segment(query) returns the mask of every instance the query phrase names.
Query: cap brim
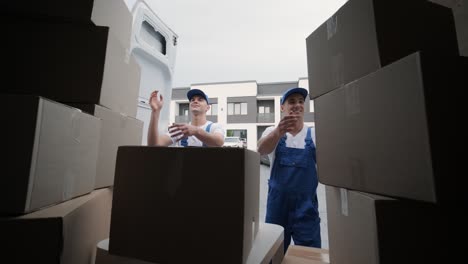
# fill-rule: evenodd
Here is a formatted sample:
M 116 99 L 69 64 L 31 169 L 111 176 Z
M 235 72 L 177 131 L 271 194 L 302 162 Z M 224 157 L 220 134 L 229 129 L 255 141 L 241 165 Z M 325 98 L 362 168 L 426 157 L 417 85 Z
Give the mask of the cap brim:
M 289 90 L 283 95 L 282 100 L 282 104 L 284 104 L 285 100 L 291 95 L 297 93 L 302 95 L 305 100 L 306 96 L 307 98 L 308 92 L 306 89 L 297 87 L 299 88 L 294 88 Z

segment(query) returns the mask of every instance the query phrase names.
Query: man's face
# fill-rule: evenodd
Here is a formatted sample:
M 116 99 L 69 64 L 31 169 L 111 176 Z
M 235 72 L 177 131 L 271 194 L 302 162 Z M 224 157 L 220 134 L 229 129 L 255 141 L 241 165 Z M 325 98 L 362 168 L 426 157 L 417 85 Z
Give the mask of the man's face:
M 298 115 L 303 116 L 304 114 L 304 99 L 302 95 L 298 93 L 294 93 L 296 94 L 292 94 L 286 98 L 286 101 L 281 106 L 281 110 L 284 114 L 285 115 Z
M 196 113 L 205 113 L 209 110 L 210 106 L 209 106 L 204 98 L 198 95 L 194 95 L 190 100 L 190 111 Z

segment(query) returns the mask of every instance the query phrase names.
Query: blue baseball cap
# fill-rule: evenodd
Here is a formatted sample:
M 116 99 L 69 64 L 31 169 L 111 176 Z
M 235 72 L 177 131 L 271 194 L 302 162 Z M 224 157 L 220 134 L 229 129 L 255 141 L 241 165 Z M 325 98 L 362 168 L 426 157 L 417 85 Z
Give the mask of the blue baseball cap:
M 192 89 L 187 92 L 187 97 L 189 101 L 190 101 L 192 97 L 196 95 L 200 96 L 205 99 L 205 100 L 209 105 L 209 101 L 207 95 L 202 91 L 198 89 Z
M 307 98 L 308 92 L 306 89 L 298 87 L 294 88 L 291 88 L 286 91 L 282 96 L 280 101 L 281 105 L 283 105 L 287 98 L 291 95 L 297 93 L 302 95 L 305 100 L 306 96 Z

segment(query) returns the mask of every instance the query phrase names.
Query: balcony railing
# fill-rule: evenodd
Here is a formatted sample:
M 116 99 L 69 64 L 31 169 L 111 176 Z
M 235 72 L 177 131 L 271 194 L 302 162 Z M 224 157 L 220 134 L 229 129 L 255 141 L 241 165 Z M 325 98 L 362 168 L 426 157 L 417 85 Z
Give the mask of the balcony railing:
M 175 123 L 189 123 L 191 121 L 189 116 L 181 115 L 183 116 L 175 116 Z M 207 115 L 206 117 L 208 121 L 217 122 L 218 120 L 218 116 L 216 115 Z
M 175 123 L 189 123 L 190 121 L 190 116 L 180 115 L 182 116 L 175 116 Z
M 275 121 L 275 113 L 257 113 L 257 123 L 274 123 Z

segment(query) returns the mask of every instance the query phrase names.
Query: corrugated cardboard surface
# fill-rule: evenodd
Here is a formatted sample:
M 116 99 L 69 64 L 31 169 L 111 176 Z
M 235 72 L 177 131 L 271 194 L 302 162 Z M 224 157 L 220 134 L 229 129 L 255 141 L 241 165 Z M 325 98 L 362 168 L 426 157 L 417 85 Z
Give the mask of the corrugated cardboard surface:
M 327 186 L 326 190 L 330 248 L 330 263 L 342 264 L 375 263 L 456 263 L 451 261 L 459 261 L 464 258 L 464 243 L 456 242 L 466 236 L 466 217 L 462 216 L 466 205 L 443 207 L 429 203 L 406 200 L 399 200 Z
M 242 263 L 248 256 L 258 224 L 259 154 L 245 149 L 219 148 L 119 147 L 117 159 L 109 250 L 110 254 L 119 255 L 154 262 L 187 263 L 191 262 L 218 263 L 222 259 L 224 263 Z M 183 254 L 180 253 L 183 244 Z
M 9 112 L 20 104 L 23 108 L 15 114 L 4 116 L 5 123 L 9 125 L 9 129 L 3 130 L 1 135 L 6 141 L 6 147 L 2 149 L 6 158 L 5 163 L 1 166 L 7 170 L 2 179 L 0 197 L 0 213 L 5 214 L 17 214 L 29 212 L 51 205 L 91 192 L 94 188 L 99 141 L 101 129 L 101 120 L 88 114 L 83 113 L 78 109 L 39 97 L 33 96 L 27 96 L 1 95 L 3 102 L 1 106 L 5 113 Z
M 2 245 L 2 260 L 6 263 L 47 263 L 75 264 L 91 263 L 97 242 L 109 236 L 110 216 L 112 193 L 111 189 L 102 189 L 66 202 L 37 211 L 33 213 L 17 217 L 5 218 L 0 218 L 0 241 Z
M 98 156 L 96 177 L 95 184 L 95 188 L 99 188 L 111 186 L 113 185 L 115 172 L 117 152 L 119 146 L 130 145 L 141 145 L 143 130 L 143 121 L 119 113 L 98 105 L 78 104 L 73 104 L 73 106 L 81 109 L 101 119 L 102 123 L 101 133 L 99 145 L 99 152 Z
M 465 151 L 460 143 L 465 133 L 457 128 L 466 113 L 461 87 L 466 86 L 465 76 L 468 71 L 468 59 L 461 57 L 440 57 L 427 54 L 415 53 L 376 72 L 320 97 L 315 100 L 317 144 L 317 161 L 319 181 L 325 184 L 389 196 L 436 202 L 447 202 L 468 199 L 463 194 L 468 179 L 459 175 L 464 162 L 461 154 Z
M 108 37 L 106 52 L 106 58 L 104 66 L 104 74 L 103 76 L 100 101 L 95 103 L 107 107 L 111 110 L 125 114 L 132 117 L 136 117 L 138 105 L 138 96 L 140 84 L 140 67 L 132 54 L 127 59 L 127 50 L 123 47 L 121 43 L 114 33 L 110 30 Z
M 25 17 L 51 17 L 56 20 L 60 19 L 83 23 L 91 23 L 91 16 L 93 9 L 93 2 L 100 0 L 86 0 L 72 1 L 50 0 L 40 1 L 40 2 L 32 0 L 24 0 L 22 1 L 13 1 L 5 2 L 5 6 L 1 10 L 2 13 L 18 17 L 22 16 Z
M 400 0 L 394 1 L 360 0 L 351 0 L 346 3 L 331 17 L 311 34 L 306 40 L 308 64 L 308 74 L 310 97 L 312 99 L 375 71 L 384 66 L 412 53 L 420 50 L 435 51 L 441 54 L 458 55 L 457 37 L 452 13 L 450 9 L 436 4 L 421 0 L 409 1 Z
M 128 57 L 126 51 L 116 36 L 105 27 L 100 27 L 88 24 L 49 22 L 38 20 L 29 20 L 12 18 L 2 23 L 5 34 L 11 36 L 11 41 L 1 43 L 1 48 L 8 51 L 5 60 L 11 62 L 4 73 L 4 81 L 13 84 L 5 87 L 4 92 L 40 95 L 64 103 L 78 103 L 99 104 L 132 117 L 136 117 L 138 92 L 140 79 L 140 69 L 133 56 Z M 34 41 L 34 45 L 30 45 L 31 41 Z
M 91 19 L 96 25 L 103 26 L 107 26 L 111 29 L 109 29 L 119 40 L 123 48 L 127 51 L 130 49 L 130 40 L 132 31 L 133 21 L 133 16 L 126 4 L 124 0 L 94 0 L 93 6 L 93 10 L 92 14 Z
M 85 24 L 71 23 L 48 22 L 37 20 L 30 20 L 18 18 L 12 18 L 5 21 L 2 25 L 5 34 L 10 36 L 10 41 L 0 42 L 1 49 L 10 51 L 5 53 L 5 61 L 11 62 L 4 72 L 4 81 L 12 84 L 4 88 L 5 92 L 41 95 L 56 101 L 65 102 L 99 103 L 101 96 L 101 87 L 103 78 L 108 36 L 108 28 Z
M 432 2 L 440 4 L 450 8 L 453 10 L 455 21 L 457 33 L 459 49 L 460 51 L 460 55 L 464 56 L 468 56 L 468 0 L 429 0 Z

